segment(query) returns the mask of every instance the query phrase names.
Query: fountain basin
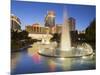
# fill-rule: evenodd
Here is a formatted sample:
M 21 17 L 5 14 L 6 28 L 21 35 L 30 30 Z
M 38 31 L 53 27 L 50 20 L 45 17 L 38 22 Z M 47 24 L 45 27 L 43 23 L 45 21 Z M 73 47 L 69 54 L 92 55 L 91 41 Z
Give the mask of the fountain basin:
M 86 56 L 89 56 L 93 54 L 93 51 L 90 45 L 86 43 L 81 44 L 83 45 L 79 45 L 76 47 L 71 47 L 71 49 L 67 51 L 63 51 L 59 48 L 53 48 L 51 47 L 41 50 L 40 49 L 38 53 L 43 56 L 51 57 L 62 58 L 74 58 Z

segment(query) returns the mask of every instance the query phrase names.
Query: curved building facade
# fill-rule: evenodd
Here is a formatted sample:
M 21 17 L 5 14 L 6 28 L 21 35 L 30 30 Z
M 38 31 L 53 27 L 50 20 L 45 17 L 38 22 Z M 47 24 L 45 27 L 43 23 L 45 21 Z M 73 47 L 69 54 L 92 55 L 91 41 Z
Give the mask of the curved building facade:
M 21 24 L 20 19 L 16 16 L 15 15 L 11 15 L 11 30 L 16 31 L 21 31 L 21 25 L 20 27 Z

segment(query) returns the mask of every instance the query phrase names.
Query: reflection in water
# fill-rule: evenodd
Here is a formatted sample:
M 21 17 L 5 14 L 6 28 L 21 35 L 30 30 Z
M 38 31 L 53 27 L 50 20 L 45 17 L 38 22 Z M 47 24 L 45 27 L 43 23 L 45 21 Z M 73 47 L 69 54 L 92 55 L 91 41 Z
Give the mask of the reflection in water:
M 78 70 L 82 70 L 95 69 L 95 58 L 96 57 L 92 56 L 85 58 L 57 58 L 45 57 L 38 54 L 38 50 L 40 50 L 44 48 L 45 47 L 47 47 L 42 45 L 37 44 L 33 44 L 31 48 L 29 48 L 26 50 L 24 51 L 23 49 L 23 52 L 12 53 L 11 64 L 11 70 L 13 74 L 17 74 L 30 73 L 37 73 L 46 72 L 50 72 L 65 71 Z
M 40 59 L 40 55 L 36 52 L 35 52 L 32 57 L 35 63 L 40 63 L 41 57 Z M 38 50 L 37 49 L 37 51 L 38 51 Z
M 18 52 L 14 53 L 12 53 L 11 58 L 11 69 L 14 69 L 15 68 L 20 56 L 20 53 Z
M 61 60 L 61 63 L 63 70 L 67 70 L 65 69 L 70 70 L 72 63 L 72 59 L 70 58 L 65 59 Z
M 55 61 L 54 61 L 51 59 L 49 59 L 48 62 L 49 67 L 51 72 L 54 72 L 56 70 L 56 66 Z
M 34 62 L 36 63 L 40 63 L 41 58 L 39 54 L 38 53 L 39 49 L 38 45 L 33 45 L 31 49 L 30 47 L 28 50 L 28 55 L 32 57 Z
M 72 59 L 66 58 L 55 58 L 52 60 L 50 61 L 53 62 L 54 65 L 52 66 L 55 66 L 57 69 L 58 66 L 61 70 L 65 71 L 66 70 L 70 70 L 71 68 L 72 63 Z M 50 63 L 49 62 L 49 64 L 50 64 Z M 57 67 L 56 67 L 56 66 L 57 66 Z

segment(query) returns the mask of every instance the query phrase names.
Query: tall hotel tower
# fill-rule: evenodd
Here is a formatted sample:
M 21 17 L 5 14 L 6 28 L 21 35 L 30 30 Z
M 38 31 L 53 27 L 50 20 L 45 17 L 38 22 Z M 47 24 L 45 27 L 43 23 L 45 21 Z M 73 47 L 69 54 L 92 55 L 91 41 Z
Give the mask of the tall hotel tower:
M 55 12 L 53 11 L 48 11 L 46 16 L 45 19 L 45 26 L 48 27 L 54 27 L 55 25 Z

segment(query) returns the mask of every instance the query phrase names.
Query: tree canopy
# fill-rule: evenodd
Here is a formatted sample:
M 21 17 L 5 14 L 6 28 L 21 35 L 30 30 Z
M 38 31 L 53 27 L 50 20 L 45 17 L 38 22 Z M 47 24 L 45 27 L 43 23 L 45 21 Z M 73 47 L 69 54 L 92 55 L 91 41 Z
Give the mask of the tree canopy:
M 86 35 L 85 33 L 86 40 L 90 41 L 94 41 L 95 43 L 96 33 L 96 23 L 95 18 L 86 29 Z

